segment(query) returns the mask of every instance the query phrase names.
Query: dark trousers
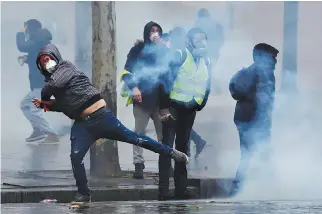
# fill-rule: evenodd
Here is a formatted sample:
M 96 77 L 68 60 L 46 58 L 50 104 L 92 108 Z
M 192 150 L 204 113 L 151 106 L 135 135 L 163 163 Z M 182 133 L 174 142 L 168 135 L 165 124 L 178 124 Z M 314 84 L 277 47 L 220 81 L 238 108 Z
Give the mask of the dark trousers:
M 240 162 L 233 185 L 233 189 L 234 187 L 236 192 L 243 186 L 245 179 L 246 173 L 249 167 L 249 162 L 251 158 L 256 147 L 262 144 L 266 145 L 270 143 L 270 126 L 266 126 L 256 125 L 254 123 L 240 122 L 235 122 L 239 133 L 240 143 L 240 147 L 241 157 Z M 261 158 L 269 159 L 269 153 L 270 152 L 266 151 Z
M 176 149 L 186 154 L 188 149 L 188 144 L 190 137 L 190 133 L 195 119 L 196 113 L 195 111 L 191 112 L 184 109 L 175 109 L 171 109 L 176 120 L 170 119 L 162 123 L 162 132 L 163 138 L 162 143 L 172 148 L 173 148 L 174 140 L 175 138 L 175 145 Z M 165 156 L 160 155 L 159 160 L 159 189 L 160 193 L 165 192 L 169 189 L 169 176 L 171 164 L 171 159 Z M 175 163 L 174 171 L 175 191 L 177 195 L 183 194 L 187 187 L 187 174 L 186 163 Z
M 104 138 L 126 142 L 131 144 L 136 145 L 160 154 L 162 155 L 169 156 L 172 151 L 172 148 L 162 144 L 146 136 L 137 134 L 126 128 L 113 114 L 110 110 L 104 107 L 98 110 L 89 116 L 85 119 L 75 120 L 71 130 L 71 160 L 74 176 L 76 180 L 76 184 L 80 193 L 85 195 L 89 195 L 89 189 L 87 183 L 87 179 L 85 170 L 83 162 L 83 159 L 90 147 L 95 141 L 101 138 Z
M 200 135 L 193 129 L 191 130 L 190 139 L 188 145 L 188 153 L 190 153 L 191 145 L 191 141 L 193 141 L 196 146 L 196 147 L 200 147 L 203 144 L 204 140 L 205 139 L 202 139 Z

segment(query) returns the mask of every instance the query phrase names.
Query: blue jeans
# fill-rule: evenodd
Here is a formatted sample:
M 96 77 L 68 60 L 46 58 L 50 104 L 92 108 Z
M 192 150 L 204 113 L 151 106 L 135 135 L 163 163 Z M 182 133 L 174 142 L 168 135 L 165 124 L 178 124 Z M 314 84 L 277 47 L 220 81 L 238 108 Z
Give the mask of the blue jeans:
M 29 92 L 23 99 L 20 104 L 20 107 L 24 115 L 29 121 L 34 131 L 37 131 L 43 134 L 52 135 L 56 135 L 56 133 L 52 127 L 49 123 L 45 118 L 43 112 L 43 110 L 41 109 L 36 108 L 32 102 L 31 101 L 35 98 L 40 98 L 41 96 L 41 88 L 36 88 Z
M 113 114 L 110 110 L 105 107 L 100 109 L 83 119 L 76 119 L 71 130 L 71 160 L 74 176 L 76 180 L 76 184 L 80 193 L 85 195 L 89 195 L 89 189 L 87 183 L 87 179 L 83 159 L 92 144 L 97 140 L 101 138 L 104 138 L 126 142 L 138 146 L 169 157 L 173 149 L 168 146 L 162 144 L 146 136 L 137 134 L 134 132 L 126 128 Z

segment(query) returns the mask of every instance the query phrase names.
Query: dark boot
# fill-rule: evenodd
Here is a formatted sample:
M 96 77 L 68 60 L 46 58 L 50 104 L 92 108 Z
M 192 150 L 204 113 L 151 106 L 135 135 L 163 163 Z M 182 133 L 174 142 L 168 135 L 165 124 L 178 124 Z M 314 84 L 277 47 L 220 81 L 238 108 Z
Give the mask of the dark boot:
M 133 175 L 133 178 L 136 179 L 142 179 L 144 178 L 143 174 L 143 170 L 145 167 L 146 166 L 142 163 L 138 163 L 136 164 L 135 165 L 135 171 Z
M 186 189 L 182 191 L 175 191 L 175 199 L 178 200 L 185 200 L 192 199 L 193 197 L 187 189 Z
M 170 193 L 169 189 L 163 188 L 159 188 L 159 191 L 158 200 L 161 201 L 173 200 L 174 198 L 172 194 Z
M 229 193 L 230 195 L 230 197 L 234 197 L 240 192 L 240 188 L 241 184 L 240 185 L 241 181 L 240 183 L 236 178 L 232 183 L 232 185 Z
M 70 203 L 75 204 L 80 204 L 87 203 L 91 201 L 91 196 L 89 195 L 83 195 L 79 193 L 77 193 L 77 196 L 76 194 L 75 199 Z

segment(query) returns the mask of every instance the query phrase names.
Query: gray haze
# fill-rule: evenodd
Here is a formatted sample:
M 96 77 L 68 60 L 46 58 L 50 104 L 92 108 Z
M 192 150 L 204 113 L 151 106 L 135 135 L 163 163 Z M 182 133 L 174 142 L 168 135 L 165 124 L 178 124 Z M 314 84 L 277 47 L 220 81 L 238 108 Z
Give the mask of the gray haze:
M 192 162 L 191 167 L 209 168 L 200 175 L 216 177 L 233 177 L 238 164 L 239 154 L 239 139 L 233 120 L 235 101 L 229 96 L 228 83 L 232 75 L 243 67 L 249 66 L 252 62 L 252 47 L 259 42 L 267 42 L 283 52 L 283 2 L 116 2 L 117 38 L 117 61 L 118 73 L 122 70 L 129 50 L 137 39 L 142 39 L 144 25 L 151 20 L 160 24 L 165 32 L 176 26 L 181 26 L 188 30 L 193 24 L 198 7 L 207 7 L 214 17 L 225 28 L 225 41 L 218 61 L 214 68 L 214 77 L 222 90 L 221 94 L 212 94 L 205 109 L 198 114 L 194 128 L 211 144 L 201 156 L 198 163 Z M 298 37 L 298 75 L 297 79 L 299 95 L 293 96 L 279 93 L 281 76 L 282 54 L 279 55 L 276 69 L 277 89 L 272 139 L 273 163 L 266 166 L 275 169 L 275 179 L 255 172 L 251 176 L 253 181 L 249 182 L 240 199 L 261 199 L 322 198 L 322 171 L 320 166 L 322 162 L 321 122 L 322 90 L 320 86 L 322 61 L 322 25 L 318 24 L 322 17 L 322 2 L 299 2 Z M 20 67 L 16 58 L 21 55 L 16 48 L 15 35 L 22 27 L 25 20 L 32 18 L 38 18 L 53 34 L 53 43 L 59 47 L 64 58 L 73 62 L 76 56 L 75 49 L 76 28 L 75 15 L 75 2 L 2 2 L 1 7 L 1 149 L 2 170 L 61 169 L 69 169 L 69 140 L 66 136 L 58 147 L 45 154 L 40 148 L 28 148 L 23 140 L 31 133 L 31 127 L 20 111 L 19 103 L 28 91 L 28 70 L 26 66 Z M 125 107 L 125 101 L 120 97 L 118 101 L 118 116 L 122 122 L 130 128 L 134 128 L 134 120 L 131 107 Z M 68 125 L 72 122 L 62 114 L 49 113 L 45 114 L 58 130 L 63 125 Z M 120 143 L 119 150 L 121 165 L 126 161 L 124 150 L 133 150 L 131 145 Z M 91 31 L 79 34 L 84 37 L 83 45 L 91 53 Z M 158 156 L 147 151 L 143 154 L 156 160 Z M 232 17 L 229 4 L 233 4 L 234 12 Z M 42 164 L 41 158 L 47 158 L 51 159 Z M 235 29 L 229 29 L 232 22 Z M 83 71 L 90 75 L 90 70 Z M 90 18 L 91 14 L 83 14 Z M 151 168 L 156 167 L 156 162 Z

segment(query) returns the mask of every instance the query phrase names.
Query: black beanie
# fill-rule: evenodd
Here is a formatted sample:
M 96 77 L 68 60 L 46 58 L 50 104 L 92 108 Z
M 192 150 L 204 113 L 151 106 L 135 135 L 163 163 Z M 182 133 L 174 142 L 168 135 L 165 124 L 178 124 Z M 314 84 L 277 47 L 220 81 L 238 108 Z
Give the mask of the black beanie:
M 41 22 L 36 19 L 30 19 L 26 22 L 25 23 L 27 26 L 28 31 L 31 32 L 35 32 L 42 28 L 42 26 Z

